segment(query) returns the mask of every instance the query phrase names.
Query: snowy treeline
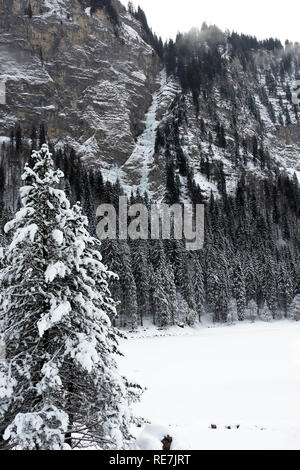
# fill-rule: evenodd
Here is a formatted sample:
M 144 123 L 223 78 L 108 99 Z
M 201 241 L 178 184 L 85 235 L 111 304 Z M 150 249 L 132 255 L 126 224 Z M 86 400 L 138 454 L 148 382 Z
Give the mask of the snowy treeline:
M 0 314 L 1 326 L 0 333 L 6 345 L 6 361 L 0 365 L 0 448 L 33 450 L 60 449 L 92 445 L 102 449 L 113 448 L 122 450 L 130 441 L 129 423 L 130 419 L 129 406 L 131 401 L 138 397 L 138 386 L 130 383 L 119 374 L 114 355 L 119 354 L 117 332 L 112 328 L 110 319 L 115 315 L 115 303 L 112 299 L 108 286 L 111 277 L 116 276 L 103 265 L 98 242 L 87 231 L 87 220 L 78 204 L 71 207 L 63 191 L 56 188 L 64 173 L 55 167 L 47 146 L 43 145 L 41 150 L 32 154 L 32 167 L 26 165 L 22 178 L 25 185 L 21 188 L 21 208 L 12 220 L 5 225 L 5 232 L 11 235 L 10 243 L 6 246 L 0 274 L 1 291 Z
M 206 205 L 205 248 L 195 253 L 186 251 L 182 242 L 174 240 L 166 241 L 108 241 L 103 243 L 102 249 L 104 261 L 120 278 L 117 282 L 112 279 L 108 282 L 114 299 L 119 302 L 117 306 L 119 316 L 112 320 L 116 325 L 133 328 L 148 318 L 160 327 L 177 323 L 194 324 L 204 313 L 210 313 L 214 321 L 231 321 L 260 318 L 297 317 L 291 303 L 300 291 L 299 254 L 299 212 L 300 188 L 297 179 L 278 174 L 271 175 L 263 181 L 256 177 L 242 174 L 235 193 L 230 195 L 224 189 L 219 199 L 212 196 L 207 200 L 200 194 Z M 120 185 L 104 182 L 100 172 L 86 170 L 73 152 L 54 151 L 55 164 L 65 172 L 65 190 L 72 202 L 81 201 L 84 213 L 88 215 L 90 233 L 95 234 L 96 220 L 94 214 L 99 203 L 114 203 L 118 209 L 118 197 L 123 194 Z M 150 203 L 149 199 L 139 194 L 131 196 L 131 202 Z M 194 203 L 199 202 L 199 193 L 193 194 L 194 185 L 190 184 L 190 194 L 195 196 Z M 6 150 L 7 154 L 17 152 L 11 146 Z M 220 185 L 225 175 L 220 173 Z M 24 143 L 23 153 L 29 152 Z M 7 218 L 6 210 L 2 215 Z

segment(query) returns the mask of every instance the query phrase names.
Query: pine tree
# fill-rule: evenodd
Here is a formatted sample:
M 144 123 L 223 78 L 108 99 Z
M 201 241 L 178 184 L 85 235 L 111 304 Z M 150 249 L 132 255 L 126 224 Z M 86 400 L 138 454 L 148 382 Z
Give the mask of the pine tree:
M 237 304 L 236 299 L 232 298 L 231 298 L 229 302 L 228 309 L 227 323 L 233 323 L 236 321 L 238 321 L 238 317 Z
M 164 268 L 161 265 L 157 270 L 154 275 L 154 291 L 153 296 L 154 314 L 155 324 L 161 327 L 165 327 L 170 325 L 172 321 L 171 314 L 169 307 L 167 295 L 165 288 L 164 290 L 165 272 Z
M 257 317 L 257 313 L 258 307 L 257 309 L 257 304 L 252 298 L 247 305 L 245 314 L 245 318 L 251 320 L 253 323 Z
M 62 449 L 73 447 L 83 442 L 87 445 L 92 443 L 101 448 L 122 448 L 130 438 L 127 409 L 129 397 L 133 397 L 133 392 L 124 379 L 119 375 L 114 356 L 118 351 L 118 341 L 109 319 L 115 312 L 115 304 L 108 289 L 109 272 L 102 263 L 97 240 L 93 239 L 87 231 L 87 218 L 83 217 L 79 205 L 71 209 L 63 191 L 54 188 L 64 174 L 59 170 L 55 170 L 47 145 L 43 145 L 41 150 L 33 154 L 34 168 L 25 167 L 23 178 L 25 185 L 21 190 L 23 207 L 12 221 L 6 225 L 6 231 L 14 231 L 13 239 L 6 252 L 6 267 L 1 270 L 0 277 L 3 293 L 0 306 L 1 330 L 5 341 L 7 362 L 0 366 L 0 380 L 2 387 L 2 400 L 0 405 L 1 427 L 0 435 L 4 437 L 7 447 L 31 450 Z
M 32 18 L 33 14 L 31 3 L 29 3 L 27 8 L 26 13 L 30 19 Z
M 241 263 L 237 261 L 233 271 L 233 290 L 235 298 L 237 302 L 237 308 L 238 318 L 241 322 L 244 318 L 245 309 L 246 305 L 246 289 L 245 278 Z
M 213 314 L 213 320 L 216 322 L 222 322 L 227 320 L 229 298 L 228 269 L 227 262 L 224 254 L 215 249 L 212 245 L 207 251 L 207 260 L 206 258 L 207 267 L 206 288 L 208 304 Z
M 165 198 L 167 203 L 171 205 L 178 203 L 180 198 L 180 181 L 178 175 L 176 175 L 174 166 L 173 161 L 170 161 L 168 165 L 167 164 L 166 173 L 167 178 L 166 181 L 166 194 Z
M 294 298 L 290 306 L 289 311 L 289 316 L 295 320 L 298 321 L 300 320 L 300 294 L 297 294 Z
M 132 251 L 132 263 L 134 276 L 137 289 L 137 298 L 139 319 L 141 323 L 141 326 L 143 326 L 143 319 L 148 316 L 150 308 L 150 294 L 149 290 L 150 282 L 150 274 L 148 265 L 147 246 L 145 242 L 140 240 L 133 243 L 131 253 Z
M 196 311 L 195 290 L 194 277 L 195 273 L 194 272 L 193 260 L 191 256 L 187 253 L 186 253 L 183 260 L 183 265 L 182 276 L 181 280 L 180 291 L 187 303 L 190 309 L 190 312 L 188 318 L 190 319 L 188 321 L 190 325 L 194 325 L 196 318 Z
M 138 313 L 137 292 L 137 288 L 133 272 L 130 249 L 127 242 L 122 240 L 105 240 L 103 243 L 103 257 L 105 262 L 117 276 L 117 278 L 112 278 L 109 286 L 114 298 L 118 303 L 117 309 L 118 313 L 120 326 L 127 327 L 127 321 L 132 329 L 136 328 L 138 324 Z
M 266 302 L 265 302 L 262 308 L 259 313 L 261 321 L 269 322 L 273 320 L 272 312 L 270 310 Z
M 288 307 L 292 301 L 294 292 L 292 279 L 290 274 L 286 263 L 281 262 L 278 267 L 277 272 L 277 286 L 279 299 L 279 303 L 284 312 L 284 316 L 287 317 L 288 315 Z
M 168 307 L 171 320 L 171 324 L 175 325 L 177 323 L 178 317 L 177 294 L 175 282 L 175 278 L 172 267 L 170 263 L 167 263 L 165 271 L 165 276 L 164 283 L 166 295 L 167 295 Z
M 268 306 L 273 314 L 273 318 L 275 318 L 277 312 L 278 302 L 277 294 L 276 273 L 276 267 L 274 259 L 272 255 L 271 251 L 268 250 L 265 254 L 264 270 L 263 285 L 263 291 L 264 297 L 267 301 Z
M 183 296 L 179 293 L 177 293 L 177 301 L 178 311 L 179 325 L 184 325 L 193 326 L 195 322 L 195 319 L 196 313 L 191 309 L 186 301 Z
M 197 260 L 194 260 L 194 269 L 193 278 L 194 292 L 195 308 L 199 321 L 201 321 L 201 318 L 204 313 L 205 295 L 204 282 L 203 271 L 199 260 L 195 259 Z
M 39 145 L 41 146 L 46 143 L 46 132 L 45 127 L 43 122 L 40 126 L 39 133 Z

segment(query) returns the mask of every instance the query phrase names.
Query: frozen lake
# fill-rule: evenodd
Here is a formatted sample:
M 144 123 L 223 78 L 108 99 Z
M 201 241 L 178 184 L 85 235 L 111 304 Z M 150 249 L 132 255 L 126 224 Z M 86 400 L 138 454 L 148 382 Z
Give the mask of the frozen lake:
M 185 335 L 185 330 L 181 330 L 181 336 L 151 337 L 132 339 L 121 344 L 126 357 L 120 361 L 123 372 L 147 388 L 140 403 L 134 407 L 136 414 L 149 420 L 152 424 L 165 427 L 175 440 L 173 447 L 196 449 L 300 449 L 300 323 L 285 321 L 270 323 L 242 324 L 224 327 L 189 329 Z M 154 438 L 158 431 L 156 427 L 148 426 L 137 442 L 144 448 L 160 448 L 160 441 Z M 217 430 L 210 430 L 211 424 L 217 424 Z

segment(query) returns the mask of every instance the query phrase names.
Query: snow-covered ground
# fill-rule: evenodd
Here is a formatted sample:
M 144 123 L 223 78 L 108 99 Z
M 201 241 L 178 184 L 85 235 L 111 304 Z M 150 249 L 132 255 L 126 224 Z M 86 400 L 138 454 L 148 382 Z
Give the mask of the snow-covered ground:
M 120 359 L 121 371 L 147 388 L 140 403 L 135 406 L 135 413 L 148 420 L 151 424 L 136 430 L 138 447 L 144 449 L 162 449 L 160 441 L 164 434 L 170 434 L 174 439 L 172 449 L 300 449 L 300 323 L 289 321 L 280 321 L 272 323 L 241 324 L 232 326 L 178 330 L 179 335 L 158 337 L 148 333 L 142 337 L 131 338 L 121 343 L 126 358 Z M 211 429 L 212 424 L 217 425 L 217 429 Z

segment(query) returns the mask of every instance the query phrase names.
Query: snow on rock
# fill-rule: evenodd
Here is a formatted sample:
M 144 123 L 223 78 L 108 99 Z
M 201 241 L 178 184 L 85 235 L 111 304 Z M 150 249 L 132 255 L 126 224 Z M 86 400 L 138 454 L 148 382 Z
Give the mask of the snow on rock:
M 140 81 L 144 82 L 148 79 L 147 78 L 144 73 L 143 73 L 140 71 L 134 71 L 132 74 L 133 76 L 139 80 L 142 80 Z
M 54 15 L 57 16 L 61 18 L 66 18 L 67 16 L 66 4 L 65 0 L 44 0 L 44 9 L 43 16 L 46 17 Z
M 105 10 L 90 17 L 91 10 L 86 1 L 84 10 L 81 2 L 69 0 L 42 0 L 32 3 L 33 16 L 31 21 L 24 14 L 24 8 L 15 1 L 12 9 L 10 0 L 4 0 L 1 12 L 4 27 L 0 47 L 0 80 L 6 82 L 7 100 L 6 108 L 0 117 L 1 134 L 7 137 L 21 114 L 24 122 L 47 122 L 48 132 L 56 148 L 61 148 L 65 145 L 70 145 L 89 165 L 97 168 L 115 163 L 122 165 L 130 155 L 135 142 L 135 137 L 143 131 L 143 120 L 155 87 L 155 77 L 162 66 L 152 47 L 142 39 L 143 30 L 139 21 L 120 10 L 119 35 L 115 35 L 115 30 Z M 27 35 L 23 29 L 30 25 Z
M 145 50 L 145 52 L 153 54 L 152 53 L 152 49 L 142 38 L 135 29 L 128 25 L 129 24 L 124 23 L 123 26 L 123 37 L 129 41 L 129 43 L 140 43 L 144 46 Z
M 159 425 L 154 425 L 152 424 L 144 426 L 143 430 L 137 438 L 136 443 L 138 449 L 143 450 L 162 450 L 162 440 L 169 435 L 172 439 L 170 450 L 189 450 L 189 445 L 185 441 L 180 434 L 176 429 Z

